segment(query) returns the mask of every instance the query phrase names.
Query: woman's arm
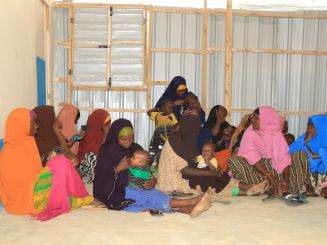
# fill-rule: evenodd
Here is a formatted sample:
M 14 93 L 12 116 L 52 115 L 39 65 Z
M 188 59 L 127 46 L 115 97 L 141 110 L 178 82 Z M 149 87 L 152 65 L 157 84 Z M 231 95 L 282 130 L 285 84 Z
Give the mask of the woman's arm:
M 59 120 L 55 120 L 53 124 L 53 129 L 56 135 L 58 140 L 61 147 L 63 148 L 64 152 L 69 152 L 69 148 L 65 137 L 62 133 L 60 129 L 61 125 L 61 122 Z

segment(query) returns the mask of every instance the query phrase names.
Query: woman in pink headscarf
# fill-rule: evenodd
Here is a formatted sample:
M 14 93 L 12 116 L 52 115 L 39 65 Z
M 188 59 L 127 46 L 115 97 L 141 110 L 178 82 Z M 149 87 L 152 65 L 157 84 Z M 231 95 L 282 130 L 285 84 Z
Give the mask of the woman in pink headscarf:
M 273 195 L 281 195 L 287 193 L 296 193 L 301 192 L 304 188 L 307 176 L 307 156 L 303 153 L 298 153 L 291 155 L 288 152 L 289 149 L 282 132 L 281 119 L 276 110 L 269 106 L 262 106 L 255 110 L 251 117 L 251 126 L 245 132 L 240 145 L 237 156 L 233 157 L 229 160 L 229 168 L 232 176 L 240 182 L 239 188 L 245 192 L 255 184 L 261 183 L 267 180 Z

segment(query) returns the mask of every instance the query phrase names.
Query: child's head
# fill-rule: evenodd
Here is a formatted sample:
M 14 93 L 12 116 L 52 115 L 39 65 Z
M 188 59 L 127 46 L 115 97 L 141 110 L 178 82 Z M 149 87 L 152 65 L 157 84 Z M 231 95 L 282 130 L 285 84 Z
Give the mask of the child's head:
M 161 107 L 161 111 L 166 115 L 168 115 L 172 113 L 174 108 L 174 105 L 172 101 L 167 99 L 167 100 L 164 101 Z
M 234 132 L 235 132 L 236 128 L 233 126 L 229 126 L 223 130 L 223 137 L 225 141 L 230 141 Z
M 196 108 L 196 104 L 200 101 L 198 101 L 198 97 L 194 94 L 191 92 L 189 92 L 187 96 L 184 99 L 184 104 L 189 107 L 192 108 Z
M 295 140 L 295 138 L 293 134 L 289 133 L 288 133 L 284 135 L 284 137 L 288 145 L 291 145 Z
M 138 150 L 136 151 L 135 151 L 131 159 L 130 160 L 130 166 L 134 167 L 138 167 L 148 165 L 150 162 L 150 156 L 149 152 L 148 152 L 144 150 Z
M 215 156 L 215 145 L 213 143 L 209 142 L 205 144 L 204 144 L 202 148 L 202 155 L 204 158 L 205 159 L 209 159 L 209 160 Z

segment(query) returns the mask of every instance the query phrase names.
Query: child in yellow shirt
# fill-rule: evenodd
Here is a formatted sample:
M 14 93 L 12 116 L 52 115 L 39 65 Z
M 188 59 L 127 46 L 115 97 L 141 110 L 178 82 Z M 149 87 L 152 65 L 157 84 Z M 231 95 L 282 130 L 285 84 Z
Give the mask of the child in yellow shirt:
M 178 122 L 174 113 L 173 114 L 174 103 L 170 100 L 165 100 L 162 104 L 160 109 L 156 108 L 149 110 L 147 114 L 151 120 L 155 122 L 155 130 L 150 143 L 149 150 L 151 157 L 151 162 L 159 163 L 160 154 L 164 144 L 167 139 L 172 127 L 176 127 Z

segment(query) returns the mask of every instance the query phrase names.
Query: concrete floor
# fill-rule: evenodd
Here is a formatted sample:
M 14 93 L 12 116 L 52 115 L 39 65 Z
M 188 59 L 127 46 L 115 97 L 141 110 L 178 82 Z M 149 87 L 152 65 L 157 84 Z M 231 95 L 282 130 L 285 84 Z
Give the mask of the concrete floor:
M 156 244 L 173 244 L 177 245 L 192 244 L 302 244 L 327 244 L 327 200 L 320 198 L 311 198 L 306 206 L 290 207 L 278 200 L 267 202 L 262 202 L 260 197 L 238 197 L 233 199 L 231 205 L 214 204 L 210 210 L 194 220 L 186 215 L 174 213 L 167 214 L 163 217 L 154 217 L 147 213 L 131 213 L 103 210 L 92 210 L 80 209 L 47 222 L 41 222 L 35 221 L 28 217 L 14 216 L 0 211 L 0 244 L 57 244 Z

